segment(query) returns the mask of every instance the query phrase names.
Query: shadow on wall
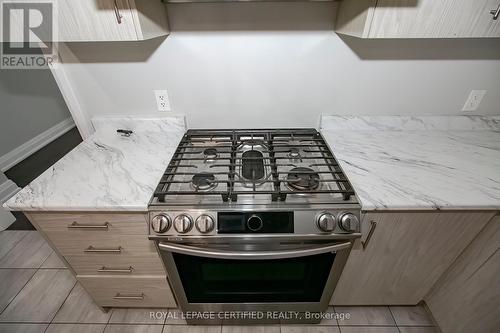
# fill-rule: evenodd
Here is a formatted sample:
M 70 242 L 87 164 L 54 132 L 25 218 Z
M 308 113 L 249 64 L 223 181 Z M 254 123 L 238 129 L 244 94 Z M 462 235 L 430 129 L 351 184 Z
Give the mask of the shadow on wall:
M 72 53 L 62 52 L 63 63 L 119 63 L 142 62 L 146 62 L 150 57 L 160 46 L 168 36 L 159 37 L 138 42 L 134 41 L 110 42 L 81 42 L 65 43 L 65 45 L 60 45 L 61 49 L 65 48 L 69 49 Z
M 496 60 L 500 59 L 500 38 L 456 39 L 363 39 L 346 35 L 339 34 L 340 39 L 361 59 L 368 60 L 469 60 Z
M 172 33 L 195 32 L 199 34 L 219 32 L 267 32 L 322 31 L 333 31 L 337 4 L 330 2 L 321 2 L 265 3 L 259 2 L 239 3 L 193 3 L 171 4 L 167 5 L 170 29 Z M 164 36 L 144 41 L 134 42 L 65 43 L 75 57 L 64 57 L 64 63 L 101 63 L 146 62 L 163 42 L 168 42 L 168 37 Z
M 184 3 L 167 5 L 170 26 L 172 33 L 171 37 L 161 37 L 139 42 L 65 43 L 72 54 L 64 57 L 65 63 L 111 63 L 146 62 L 162 44 L 177 33 L 197 33 L 201 36 L 211 33 L 254 32 L 280 32 L 285 33 L 306 32 L 334 32 L 335 19 L 337 11 L 337 2 L 238 2 L 236 3 Z M 361 60 L 479 60 L 500 59 L 500 39 L 362 39 L 345 35 L 339 35 L 342 40 Z M 408 2 L 409 7 L 417 2 Z
M 302 31 L 333 31 L 337 4 L 332 2 L 235 2 L 231 3 L 195 3 L 171 4 L 167 5 L 170 27 L 173 32 L 186 32 L 247 31 L 281 31 L 285 32 Z

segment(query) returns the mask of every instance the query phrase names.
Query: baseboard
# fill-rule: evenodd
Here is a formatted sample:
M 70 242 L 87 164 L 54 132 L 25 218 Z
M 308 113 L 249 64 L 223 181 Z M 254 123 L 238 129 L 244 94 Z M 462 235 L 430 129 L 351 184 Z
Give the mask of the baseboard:
M 8 228 L 11 224 L 15 222 L 16 220 L 15 216 L 13 215 L 9 212 L 4 209 L 0 205 L 0 231 L 2 231 Z
M 56 139 L 70 130 L 75 126 L 74 120 L 70 117 L 57 124 L 25 143 L 4 155 L 0 157 L 0 171 L 5 171 L 23 160 Z
M 21 189 L 11 180 L 9 179 L 0 184 L 0 206 L 6 201 L 18 192 Z
M 14 182 L 9 179 L 0 184 L 0 231 L 7 229 L 12 223 L 16 221 L 16 218 L 9 211 L 5 210 L 2 206 L 5 201 L 6 201 L 19 191 L 20 189 Z

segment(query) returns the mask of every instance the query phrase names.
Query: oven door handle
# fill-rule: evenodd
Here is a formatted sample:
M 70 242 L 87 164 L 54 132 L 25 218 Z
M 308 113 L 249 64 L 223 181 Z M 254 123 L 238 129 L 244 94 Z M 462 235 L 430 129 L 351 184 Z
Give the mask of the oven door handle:
M 347 249 L 351 247 L 351 242 L 329 244 L 316 247 L 310 247 L 301 249 L 289 250 L 259 251 L 247 251 L 241 252 L 225 250 L 201 248 L 192 246 L 160 242 L 158 246 L 161 250 L 171 252 L 201 257 L 205 257 L 219 259 L 253 260 L 264 260 L 279 259 L 303 257 L 308 256 L 338 251 Z

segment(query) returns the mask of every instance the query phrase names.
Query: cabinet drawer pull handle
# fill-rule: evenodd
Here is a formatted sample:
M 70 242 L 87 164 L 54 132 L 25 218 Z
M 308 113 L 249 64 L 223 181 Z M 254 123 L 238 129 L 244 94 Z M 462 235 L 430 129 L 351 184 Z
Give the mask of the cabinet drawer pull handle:
M 91 245 L 87 247 L 89 248 L 84 249 L 84 252 L 91 253 L 121 253 L 121 252 L 123 248 L 120 246 L 119 246 L 116 248 L 95 248 L 95 247 Z
M 78 222 L 75 221 L 70 224 L 71 225 L 66 226 L 70 229 L 105 229 L 105 230 L 109 229 L 109 223 L 107 222 L 101 225 L 85 224 L 79 224 Z
M 378 223 L 372 220 L 370 223 L 371 223 L 371 226 L 368 234 L 366 238 L 366 240 L 361 242 L 364 250 L 366 249 L 373 234 L 375 230 L 377 224 Z
M 117 299 L 122 299 L 127 300 L 125 299 L 138 300 L 143 300 L 144 298 L 144 293 L 141 293 L 137 295 L 131 294 L 122 294 L 118 293 L 112 298 Z
M 114 0 L 114 9 L 116 17 L 118 24 L 121 24 L 122 23 L 122 19 L 123 17 L 120 13 L 119 8 L 117 2 L 117 0 Z
M 98 272 L 102 272 L 117 273 L 132 273 L 133 269 L 132 265 L 127 268 L 114 268 L 103 266 L 99 269 L 98 268 Z
M 497 20 L 500 15 L 500 4 L 496 10 L 494 9 L 489 12 L 493 15 L 493 20 Z

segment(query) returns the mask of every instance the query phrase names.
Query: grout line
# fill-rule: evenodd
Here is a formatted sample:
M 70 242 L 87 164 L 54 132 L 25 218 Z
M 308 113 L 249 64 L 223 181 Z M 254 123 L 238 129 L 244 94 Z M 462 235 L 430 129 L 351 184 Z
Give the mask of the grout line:
M 49 323 L 54 324 L 66 324 L 64 325 L 71 324 L 81 324 L 98 325 L 106 325 L 106 323 L 104 322 L 94 322 L 90 321 L 86 322 L 68 321 L 65 321 L 57 322 L 52 321 Z
M 52 324 L 54 319 L 59 311 L 60 311 L 63 306 L 67 300 L 69 296 L 75 287 L 77 283 L 76 279 L 75 278 L 75 282 L 73 286 L 70 290 L 66 296 L 64 300 L 59 307 L 50 321 L 50 324 Z
M 101 332 L 102 333 L 104 333 L 106 329 L 107 325 L 108 324 L 103 324 L 103 328 Z M 109 319 L 108 320 L 109 322 Z
M 7 257 L 8 254 L 16 247 L 18 243 L 28 235 L 28 233 L 23 233 L 23 236 L 18 239 L 13 245 L 4 255 L 0 257 L 0 261 Z
M 0 311 L 0 316 L 3 313 L 14 300 L 19 294 L 33 278 L 37 272 L 38 270 L 39 269 L 35 269 L 35 271 L 22 287 L 10 301 L 7 303 L 2 311 Z
M 11 270 L 18 269 L 26 269 L 43 270 L 63 270 L 67 269 L 67 267 L 53 268 L 47 268 L 29 267 L 0 267 L 0 270 L 7 269 Z
M 37 270 L 41 268 L 38 267 L 4 267 L 0 268 L 1 269 L 32 269 Z
M 37 321 L 1 321 L 0 324 L 49 324 L 49 322 Z
M 391 317 L 392 317 L 397 329 L 399 333 L 401 333 L 401 330 L 400 330 L 397 322 L 393 313 L 391 309 L 391 306 L 387 306 L 391 315 Z
M 114 311 L 114 308 L 110 307 L 112 308 L 109 308 L 108 313 L 109 311 L 109 316 L 107 321 L 105 325 L 106 328 L 110 323 L 110 321 Z M 94 302 L 93 298 L 92 301 Z
M 398 325 L 379 324 L 371 324 L 365 323 L 367 324 L 358 324 L 344 325 L 340 325 L 340 327 L 368 327 L 366 326 L 375 327 L 398 327 Z M 421 327 L 425 327 L 421 325 L 408 326 L 410 325 L 401 325 L 401 327 L 414 327 L 416 326 Z M 318 326 L 321 327 L 330 327 L 334 325 L 329 325 L 331 326 Z M 425 326 L 427 327 L 434 327 L 432 326 Z
M 42 268 L 43 264 L 47 261 L 52 254 L 53 252 L 54 254 L 54 250 L 52 248 L 52 252 L 46 257 L 48 258 L 45 258 L 38 268 Z
M 337 310 L 335 306 L 332 305 L 333 310 L 335 315 L 335 320 L 337 324 L 337 327 L 339 327 L 339 332 L 340 330 L 340 326 L 337 314 Z
M 131 322 L 129 323 L 111 323 L 106 325 L 107 326 L 163 326 L 165 325 L 152 323 L 136 322 Z M 90 324 L 88 323 L 72 323 L 75 324 Z M 177 326 L 188 326 L 186 325 L 174 325 Z M 104 323 L 99 323 L 99 325 L 105 325 Z M 59 323 L 53 323 L 56 324 L 61 324 Z

